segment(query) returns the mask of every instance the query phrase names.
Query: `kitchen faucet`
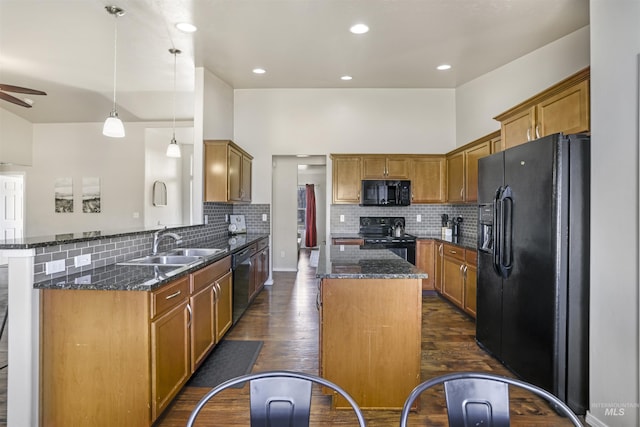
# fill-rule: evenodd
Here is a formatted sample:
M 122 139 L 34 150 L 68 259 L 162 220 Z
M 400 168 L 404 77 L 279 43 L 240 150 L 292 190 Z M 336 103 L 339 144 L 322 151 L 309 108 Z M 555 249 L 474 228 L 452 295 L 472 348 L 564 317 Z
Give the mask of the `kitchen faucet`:
M 182 237 L 176 233 L 170 232 L 163 233 L 166 229 L 163 230 L 159 230 L 154 232 L 154 236 L 152 250 L 152 255 L 157 255 L 158 248 L 160 241 L 166 237 L 174 238 L 176 244 L 182 244 Z

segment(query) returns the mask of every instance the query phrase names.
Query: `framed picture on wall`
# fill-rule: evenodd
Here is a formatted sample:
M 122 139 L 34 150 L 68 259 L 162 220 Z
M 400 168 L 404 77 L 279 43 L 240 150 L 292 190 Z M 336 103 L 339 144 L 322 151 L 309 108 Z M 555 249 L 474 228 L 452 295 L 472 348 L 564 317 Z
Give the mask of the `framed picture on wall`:
M 97 177 L 82 177 L 82 208 L 84 213 L 100 213 L 101 211 L 100 179 Z
M 73 183 L 71 177 L 61 177 L 54 180 L 54 211 L 57 213 L 73 213 Z

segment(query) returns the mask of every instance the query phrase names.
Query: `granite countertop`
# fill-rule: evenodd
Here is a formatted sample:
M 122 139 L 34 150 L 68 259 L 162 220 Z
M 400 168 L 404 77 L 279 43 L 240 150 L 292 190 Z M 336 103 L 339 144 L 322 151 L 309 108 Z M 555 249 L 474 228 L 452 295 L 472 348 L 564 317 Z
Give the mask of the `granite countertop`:
M 356 245 L 348 245 L 344 246 L 336 245 L 326 246 L 322 245 L 320 249 L 316 278 L 325 278 L 364 279 L 427 279 L 428 275 L 410 263 L 386 249 L 362 249 Z
M 108 290 L 141 291 L 152 291 L 168 282 L 186 275 L 224 258 L 268 236 L 268 234 L 245 234 L 209 240 L 195 244 L 190 244 L 189 247 L 226 249 L 226 252 L 218 254 L 197 265 L 181 267 L 121 265 L 114 264 L 74 274 L 43 281 L 34 284 L 34 288 L 39 289 Z

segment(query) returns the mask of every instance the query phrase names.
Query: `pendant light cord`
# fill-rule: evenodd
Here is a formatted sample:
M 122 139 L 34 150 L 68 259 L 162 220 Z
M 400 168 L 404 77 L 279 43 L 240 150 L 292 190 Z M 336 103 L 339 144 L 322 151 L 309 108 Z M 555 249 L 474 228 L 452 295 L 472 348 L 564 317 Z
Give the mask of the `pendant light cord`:
M 114 28 L 114 62 L 113 85 L 113 111 L 116 112 L 116 98 L 117 64 L 117 21 L 118 15 L 114 14 L 115 23 Z
M 173 53 L 174 57 L 173 84 L 173 141 L 171 142 L 175 141 L 175 133 L 176 111 L 176 70 L 177 56 L 178 50 L 174 48 Z

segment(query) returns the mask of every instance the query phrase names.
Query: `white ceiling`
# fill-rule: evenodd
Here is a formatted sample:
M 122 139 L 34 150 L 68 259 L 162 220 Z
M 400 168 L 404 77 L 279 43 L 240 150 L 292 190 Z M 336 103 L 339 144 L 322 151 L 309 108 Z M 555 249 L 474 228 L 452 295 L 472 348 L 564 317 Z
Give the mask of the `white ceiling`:
M 194 68 L 203 66 L 234 88 L 454 88 L 587 25 L 589 21 L 588 0 L 0 0 L 0 83 L 29 87 L 46 91 L 48 96 L 30 96 L 36 103 L 29 110 L 0 100 L 0 106 L 33 122 L 102 122 L 111 109 L 113 85 L 113 54 L 115 20 L 103 7 L 114 4 L 126 10 L 125 16 L 118 18 L 117 97 L 119 116 L 125 121 L 171 120 L 173 112 L 173 57 L 167 50 L 174 46 L 183 52 L 177 59 L 177 117 L 189 120 L 193 117 Z M 182 33 L 173 26 L 180 21 L 192 21 L 200 30 L 190 35 Z M 359 21 L 369 25 L 370 33 L 363 35 L 352 35 L 348 28 Z M 434 68 L 441 63 L 450 63 L 454 68 L 443 73 Z M 250 71 L 256 67 L 266 68 L 267 74 L 257 76 Z M 339 79 L 344 74 L 353 75 L 353 80 L 346 82 Z

